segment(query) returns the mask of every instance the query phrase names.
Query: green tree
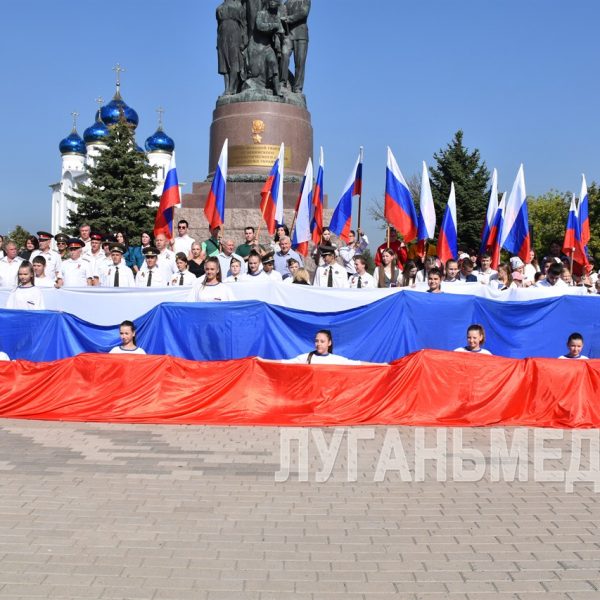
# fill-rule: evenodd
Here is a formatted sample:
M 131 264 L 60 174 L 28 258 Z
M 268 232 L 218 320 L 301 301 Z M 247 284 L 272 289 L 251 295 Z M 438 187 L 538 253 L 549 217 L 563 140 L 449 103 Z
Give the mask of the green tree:
M 562 244 L 564 237 L 571 196 L 554 190 L 537 197 L 527 199 L 528 207 L 529 224 L 533 232 L 533 245 L 539 260 L 547 254 L 552 241 L 557 240 Z
M 15 242 L 20 250 L 24 248 L 27 237 L 31 235 L 30 232 L 25 229 L 20 225 L 16 225 L 15 229 L 7 234 L 7 238 Z
M 111 128 L 106 145 L 97 158 L 94 166 L 88 167 L 89 181 L 76 187 L 75 194 L 68 196 L 77 206 L 77 211 L 69 211 L 68 222 L 71 233 L 75 234 L 83 221 L 89 223 L 93 231 L 105 233 L 123 231 L 129 236 L 137 236 L 143 230 L 153 230 L 156 208 L 149 205 L 159 199 L 153 193 L 156 184 L 152 178 L 157 169 L 149 165 L 144 154 L 136 149 L 133 130 L 122 115 L 121 120 Z
M 463 130 L 458 130 L 447 147 L 434 154 L 435 166 L 430 167 L 431 183 L 432 192 L 439 226 L 449 197 L 451 183 L 454 182 L 456 194 L 458 237 L 458 245 L 468 248 L 478 249 L 481 242 L 481 235 L 489 198 L 487 186 L 490 174 L 485 164 L 481 159 L 479 150 L 475 149 L 471 153 L 463 144 Z

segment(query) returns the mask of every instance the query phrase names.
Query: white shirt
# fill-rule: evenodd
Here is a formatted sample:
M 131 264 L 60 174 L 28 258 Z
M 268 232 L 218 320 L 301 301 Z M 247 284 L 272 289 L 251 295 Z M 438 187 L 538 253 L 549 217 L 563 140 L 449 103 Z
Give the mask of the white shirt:
M 41 256 L 46 260 L 45 271 L 48 274 L 52 277 L 61 276 L 62 261 L 60 255 L 57 251 L 50 249 L 43 252 L 39 249 L 35 249 L 31 254 L 29 262 L 33 262 L 34 257 Z
M 102 248 L 95 254 L 91 252 L 82 251 L 82 256 L 88 259 L 91 265 L 91 269 L 94 276 L 100 279 L 104 276 L 105 269 L 108 265 L 107 261 L 112 265 L 112 261 L 109 255 L 108 257 Z
M 588 357 L 584 355 L 580 355 L 577 357 L 573 357 L 566 355 L 562 355 L 558 357 L 558 359 L 562 359 L 581 360 L 589 360 L 589 357 Z
M 319 355 L 315 353 L 312 356 L 310 365 L 320 364 L 341 365 L 360 365 L 361 361 L 349 359 L 339 355 L 333 354 Z M 280 362 L 296 364 L 308 364 L 308 357 L 310 353 L 304 353 L 294 358 L 283 360 Z
M 332 270 L 332 288 L 349 288 L 347 271 L 335 262 L 333 265 L 326 265 L 317 268 L 313 285 L 319 287 L 328 287 L 329 270 Z
M 81 255 L 77 260 L 70 258 L 64 261 L 62 265 L 64 287 L 86 287 L 88 284 L 87 279 L 93 277 L 92 266 L 88 258 Z
M 491 355 L 491 352 L 483 348 L 478 349 L 480 350 L 474 351 L 476 350 L 471 350 L 465 347 L 460 347 L 453 350 L 456 352 L 466 352 L 474 354 L 480 354 Z
M 181 286 L 186 287 L 193 286 L 196 281 L 196 276 L 186 269 L 184 272 L 178 271 L 172 277 L 170 285 L 172 286 Z M 181 280 L 181 276 L 183 276 L 183 283 L 180 283 Z
M 190 293 L 188 300 L 190 302 L 207 302 L 230 301 L 234 300 L 230 287 L 222 283 L 218 283 L 215 285 L 205 285 L 197 281 Z
M 263 270 L 264 275 L 271 281 L 274 282 L 282 282 L 282 275 L 277 271 L 273 269 L 271 272 L 267 273 L 267 272 Z
M 9 356 L 5 353 L 4 352 L 0 352 L 0 361 L 10 361 L 10 360 Z
M 479 282 L 485 285 L 489 285 L 493 281 L 498 281 L 498 274 L 496 270 L 490 268 L 486 271 L 479 271 L 477 276 Z
M 377 283 L 375 279 L 372 275 L 367 272 L 363 273 L 365 274 L 360 275 L 357 273 L 352 276 L 349 281 L 349 288 L 358 288 L 359 277 L 360 277 L 361 289 L 370 289 L 377 288 Z
M 227 255 L 221 251 L 217 256 L 219 261 L 222 277 L 224 278 L 230 275 L 230 264 L 232 258 L 236 258 L 241 264 L 241 272 L 244 273 L 247 271 L 247 265 L 245 261 L 242 257 L 237 254 L 233 253 L 231 255 Z
M 351 246 L 347 245 L 340 248 L 339 251 L 339 256 L 341 257 L 344 267 L 348 273 L 353 274 L 357 272 L 354 263 L 354 257 L 359 256 L 367 249 L 369 242 L 366 235 L 362 235 L 359 239 L 357 248 L 356 243 Z
M 109 352 L 109 354 L 128 354 L 145 355 L 146 353 L 142 348 L 138 347 L 137 347 L 133 350 L 131 350 L 125 349 L 120 346 L 119 346 L 112 348 Z
M 192 244 L 196 241 L 186 233 L 184 236 L 176 236 L 174 239 L 173 252 L 176 254 L 180 252 L 185 254 L 187 258 L 190 253 Z
M 253 281 L 260 281 L 267 280 L 267 276 L 262 269 L 255 274 L 253 274 L 249 272 L 247 273 L 248 279 L 248 280 Z
M 555 283 L 554 285 L 550 284 L 548 280 L 546 279 L 537 282 L 536 287 L 560 288 L 567 288 L 569 287 L 560 277 Z
M 101 280 L 101 287 L 115 287 L 115 274 L 118 268 L 119 278 L 119 287 L 128 288 L 136 287 L 135 279 L 132 270 L 126 265 L 124 261 L 121 261 L 118 265 L 112 264 L 108 267 Z
M 136 287 L 140 288 L 145 287 L 167 287 L 169 284 L 169 279 L 165 279 L 161 270 L 156 266 L 150 271 L 146 265 L 145 269 L 139 271 L 136 276 L 135 283 Z M 152 273 L 152 277 L 150 281 L 150 286 L 148 286 L 148 281 L 150 276 L 150 272 Z
M 47 288 L 54 287 L 55 285 L 55 280 L 52 278 L 45 275 L 44 277 L 40 278 L 36 276 L 35 279 L 35 286 L 41 288 Z
M 249 281 L 250 277 L 245 273 L 240 273 L 239 275 L 235 276 L 231 275 L 226 278 L 226 283 L 233 283 L 245 281 Z
M 3 287 L 14 287 L 17 283 L 17 278 L 19 266 L 24 260 L 17 255 L 10 263 L 6 255 L 0 261 L 0 285 Z
M 7 309 L 29 310 L 44 310 L 45 307 L 44 302 L 43 295 L 40 289 L 34 286 L 28 287 L 21 287 L 19 286 L 12 291 L 7 299 L 6 306 Z

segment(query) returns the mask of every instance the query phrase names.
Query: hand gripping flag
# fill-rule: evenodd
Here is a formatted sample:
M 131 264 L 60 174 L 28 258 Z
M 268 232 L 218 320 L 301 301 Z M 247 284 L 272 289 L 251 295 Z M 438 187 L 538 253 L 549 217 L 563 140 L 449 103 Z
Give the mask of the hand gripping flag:
M 424 160 L 423 162 L 420 197 L 419 215 L 418 222 L 418 238 L 417 253 L 422 259 L 425 255 L 426 251 L 426 244 L 428 239 L 434 239 L 436 220 L 434 203 L 430 185 L 427 166 Z
M 180 196 L 178 180 L 176 168 L 175 153 L 173 153 L 165 180 L 164 186 L 155 220 L 154 231 L 154 236 L 162 233 L 170 240 L 173 235 L 173 208 L 180 203 Z
M 261 200 L 260 209 L 269 234 L 274 235 L 277 225 L 282 225 L 284 220 L 283 209 L 283 189 L 284 167 L 284 145 L 282 142 L 278 157 L 274 163 L 268 178 L 261 192 Z
M 214 173 L 214 177 L 212 183 L 204 208 L 204 212 L 209 224 L 211 230 L 224 224 L 227 173 L 228 157 L 228 140 L 226 139 L 224 143 L 218 163 Z
M 399 168 L 390 148 L 388 147 L 384 212 L 384 216 L 387 221 L 397 229 L 407 243 L 416 238 L 417 234 L 417 218 L 413 200 L 405 180 Z
M 344 190 L 333 213 L 330 225 L 330 230 L 336 235 L 346 242 L 349 240 L 349 234 L 351 229 L 352 211 L 352 200 L 353 196 L 360 195 L 362 191 L 362 177 L 363 149 L 361 146 L 358 158 L 350 175 L 344 187 Z
M 456 203 L 454 183 L 452 181 L 448 202 L 445 210 L 440 228 L 437 246 L 437 254 L 444 265 L 448 259 L 457 259 L 457 230 Z
M 501 253 L 500 239 L 502 235 L 504 221 L 503 217 L 506 204 L 507 194 L 508 193 L 504 192 L 494 217 L 488 240 L 488 248 L 491 258 L 491 266 L 493 269 L 497 269 L 500 262 L 500 251 Z
M 311 229 L 312 241 L 317 245 L 321 243 L 323 227 L 324 186 L 323 188 L 324 168 L 324 156 L 323 149 L 321 146 L 320 151 L 319 166 L 316 179 L 314 191 L 312 199 L 314 206 L 313 217 L 311 221 Z
M 513 187 L 506 203 L 504 218 L 504 222 L 500 246 L 509 252 L 520 257 L 525 264 L 531 262 L 530 253 L 530 241 L 524 172 L 523 165 L 521 164 L 518 171 Z
M 304 256 L 308 256 L 308 243 L 311 238 L 310 221 L 310 212 L 312 203 L 313 169 L 312 161 L 309 157 L 302 183 L 296 209 L 296 218 L 292 241 L 293 246 L 296 251 Z
M 497 170 L 493 170 L 490 196 L 485 221 L 482 234 L 482 239 L 480 249 L 480 254 L 482 254 L 490 248 L 490 234 L 496 212 L 498 208 L 498 188 L 497 181 L 498 177 Z

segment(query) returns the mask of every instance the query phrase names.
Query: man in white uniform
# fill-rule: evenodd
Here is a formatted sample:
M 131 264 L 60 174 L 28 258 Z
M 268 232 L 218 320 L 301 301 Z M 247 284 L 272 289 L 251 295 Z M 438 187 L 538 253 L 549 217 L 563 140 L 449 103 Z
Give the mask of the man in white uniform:
M 135 282 L 133 272 L 122 260 L 125 249 L 121 244 L 114 244 L 110 250 L 110 256 L 112 261 L 112 265 L 108 267 L 104 275 L 101 283 L 103 287 L 135 287 Z
M 82 256 L 84 245 L 83 241 L 77 238 L 70 238 L 68 245 L 70 258 L 64 261 L 62 265 L 63 275 L 63 283 L 64 287 L 85 287 L 89 285 L 93 285 L 93 275 L 91 262 L 87 256 Z
M 54 280 L 58 278 L 61 274 L 62 262 L 61 258 L 58 252 L 50 248 L 51 241 L 54 236 L 51 233 L 43 231 L 38 231 L 37 235 L 39 242 L 39 248 L 33 251 L 30 256 L 30 262 L 39 255 L 45 259 L 45 272 L 47 277 Z
M 158 268 L 157 261 L 159 253 L 158 248 L 150 246 L 143 249 L 143 253 L 145 257 L 145 268 L 142 268 L 137 274 L 135 282 L 137 287 L 165 287 L 169 285 L 170 279 L 165 279 L 162 271 Z
M 323 259 L 324 265 L 317 268 L 313 285 L 318 287 L 341 288 L 348 288 L 349 286 L 346 270 L 341 267 L 335 260 L 335 248 L 331 246 L 319 246 L 319 254 Z

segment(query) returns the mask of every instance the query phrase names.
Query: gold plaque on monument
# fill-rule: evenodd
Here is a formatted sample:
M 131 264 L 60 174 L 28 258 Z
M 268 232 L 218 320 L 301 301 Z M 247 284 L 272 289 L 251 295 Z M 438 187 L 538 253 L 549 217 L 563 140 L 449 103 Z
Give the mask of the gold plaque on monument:
M 280 150 L 280 146 L 274 145 L 254 144 L 256 145 L 243 145 L 233 146 L 229 147 L 228 165 L 233 168 L 248 167 L 271 167 L 277 158 Z M 291 164 L 291 149 L 285 146 L 284 157 L 284 167 L 288 168 Z

